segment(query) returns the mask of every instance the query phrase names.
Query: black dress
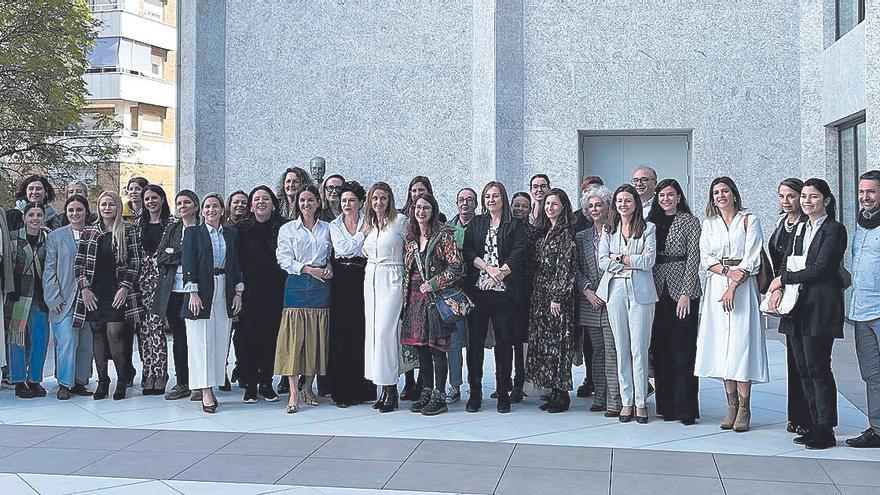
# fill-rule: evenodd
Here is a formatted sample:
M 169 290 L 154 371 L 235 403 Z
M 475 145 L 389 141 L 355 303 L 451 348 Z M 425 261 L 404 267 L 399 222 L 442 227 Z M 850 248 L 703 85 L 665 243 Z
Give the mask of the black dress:
M 113 244 L 113 237 L 109 232 L 99 238 L 96 256 L 94 277 L 91 286 L 97 300 L 97 310 L 86 312 L 86 321 L 98 323 L 119 322 L 125 322 L 125 312 L 124 305 L 119 308 L 113 308 L 112 302 L 119 288 L 116 272 L 116 256 Z
M 787 362 L 787 405 L 788 421 L 795 427 L 808 428 L 811 423 L 809 405 L 805 397 L 798 372 L 792 344 L 790 337 L 786 336 Z M 807 220 L 804 215 L 794 225 L 788 226 L 787 221 L 787 214 L 777 222 L 777 227 L 770 237 L 768 244 L 768 251 L 774 270 L 774 276 L 779 276 L 782 263 L 785 258 L 786 251 L 791 243 L 798 223 Z
M 280 325 L 286 274 L 279 266 L 276 257 L 278 230 L 284 221 L 279 217 L 274 217 L 264 222 L 259 222 L 251 218 L 235 224 L 238 231 L 238 254 L 245 287 L 237 330 L 240 335 L 236 348 L 241 380 L 245 384 L 269 385 L 272 381 L 277 338 Z
M 361 257 L 335 258 L 331 260 L 334 274 L 331 289 L 330 329 L 329 337 L 330 347 L 328 369 L 332 371 L 333 378 L 330 384 L 331 398 L 339 405 L 349 405 L 376 400 L 376 387 L 373 382 L 364 378 L 365 356 L 365 332 L 364 285 L 366 259 Z

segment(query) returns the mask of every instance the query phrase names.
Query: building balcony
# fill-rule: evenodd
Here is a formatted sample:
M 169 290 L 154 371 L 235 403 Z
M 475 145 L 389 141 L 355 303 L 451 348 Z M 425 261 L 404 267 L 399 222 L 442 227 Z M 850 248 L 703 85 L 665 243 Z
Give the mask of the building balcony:
M 83 78 L 86 83 L 89 94 L 88 100 L 123 100 L 149 104 L 169 108 L 176 108 L 176 86 L 172 83 L 154 78 L 137 75 L 126 72 L 122 69 L 110 67 L 83 74 Z
M 89 0 L 89 5 L 94 17 L 103 22 L 99 37 L 123 37 L 168 50 L 177 50 L 177 31 L 176 27 L 165 22 L 148 12 L 141 11 L 138 6 L 138 2 L 121 0 Z
M 124 130 L 118 138 L 121 145 L 135 147 L 136 151 L 129 156 L 123 159 L 127 163 L 172 167 L 176 166 L 176 150 L 174 141 L 170 139 L 166 139 L 162 137 L 128 130 Z

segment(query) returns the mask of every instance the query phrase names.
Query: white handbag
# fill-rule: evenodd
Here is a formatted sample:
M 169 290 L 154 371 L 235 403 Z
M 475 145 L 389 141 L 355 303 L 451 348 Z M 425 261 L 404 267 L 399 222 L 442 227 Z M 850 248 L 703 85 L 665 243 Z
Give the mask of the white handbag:
M 768 291 L 763 297 L 760 306 L 760 311 L 767 314 L 777 316 L 785 316 L 791 313 L 797 302 L 802 284 L 787 284 L 782 287 L 782 296 L 779 300 L 775 312 L 769 311 L 769 302 L 774 292 Z M 797 272 L 805 269 L 806 263 L 806 255 L 792 255 L 787 258 L 786 266 L 787 272 Z M 796 237 L 801 233 L 803 224 L 800 224 L 798 230 Z

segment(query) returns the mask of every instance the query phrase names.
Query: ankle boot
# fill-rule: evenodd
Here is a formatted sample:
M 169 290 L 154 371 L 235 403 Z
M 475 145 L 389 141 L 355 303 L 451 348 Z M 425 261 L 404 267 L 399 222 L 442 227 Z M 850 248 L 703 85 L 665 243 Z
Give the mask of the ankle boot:
M 126 391 L 127 387 L 125 382 L 118 381 L 117 386 L 113 394 L 113 400 L 122 400 L 126 398 Z
M 386 386 L 387 390 L 386 400 L 382 404 L 379 409 L 379 413 L 387 413 L 393 411 L 399 407 L 399 398 L 397 389 L 396 385 L 390 385 Z
M 724 430 L 728 430 L 732 429 L 736 420 L 739 404 L 738 395 L 735 391 L 734 393 L 727 393 L 727 414 L 720 424 L 720 428 Z
M 557 403 L 559 399 L 559 395 L 557 389 L 552 389 L 551 393 L 550 393 L 547 401 L 543 404 L 539 406 L 539 410 L 546 411 L 551 407 L 552 407 Z
M 108 395 L 109 391 L 109 382 L 99 381 L 93 397 L 94 400 L 99 400 L 106 399 Z
M 568 410 L 570 406 L 570 396 L 568 391 L 562 390 L 558 390 L 556 393 L 557 397 L 557 401 L 549 406 L 546 412 L 551 413 L 560 413 Z
M 735 432 L 745 432 L 749 430 L 750 424 L 750 397 L 745 397 L 739 396 L 739 405 L 733 428 Z
M 383 386 L 380 393 L 379 398 L 373 403 L 372 408 L 375 409 L 380 409 L 387 397 L 387 387 Z

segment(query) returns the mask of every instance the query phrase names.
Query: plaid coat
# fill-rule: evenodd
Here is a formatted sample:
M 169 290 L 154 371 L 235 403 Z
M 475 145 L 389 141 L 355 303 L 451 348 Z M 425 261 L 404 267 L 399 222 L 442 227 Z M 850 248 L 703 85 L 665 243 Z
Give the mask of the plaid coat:
M 144 310 L 138 290 L 137 278 L 140 271 L 142 249 L 140 248 L 139 230 L 135 225 L 125 223 L 125 231 L 127 262 L 116 263 L 116 274 L 119 286 L 128 289 L 128 294 L 125 306 L 125 316 L 127 321 L 131 323 L 137 323 L 141 321 L 144 315 Z M 99 239 L 103 236 L 111 234 L 102 221 L 98 221 L 96 224 L 86 227 L 83 232 L 79 242 L 75 263 L 75 269 L 79 290 L 74 311 L 74 328 L 80 328 L 85 323 L 86 310 L 82 295 L 82 289 L 91 287 L 95 272 L 96 260 Z
M 46 305 L 42 300 L 34 300 L 35 292 L 35 282 L 42 279 L 42 275 L 45 258 L 45 245 L 48 229 L 40 231 L 36 253 L 28 243 L 26 229 L 22 228 L 10 233 L 12 254 L 10 261 L 13 266 L 14 291 L 7 300 L 5 314 L 10 341 L 16 345 L 25 346 L 26 327 L 33 304 Z

